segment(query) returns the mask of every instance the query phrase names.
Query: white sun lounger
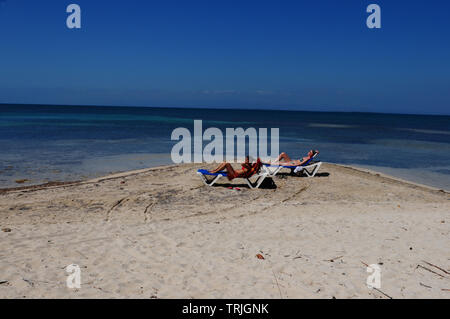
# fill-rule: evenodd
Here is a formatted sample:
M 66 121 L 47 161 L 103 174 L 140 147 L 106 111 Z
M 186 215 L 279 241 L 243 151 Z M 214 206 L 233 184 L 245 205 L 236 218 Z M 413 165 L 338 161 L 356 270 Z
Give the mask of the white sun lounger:
M 204 184 L 208 186 L 212 186 L 222 177 L 227 177 L 227 173 L 223 171 L 216 173 L 210 173 L 208 170 L 204 169 L 199 169 L 197 172 Z M 258 177 L 257 178 L 255 182 L 251 182 L 249 178 L 240 177 L 242 178 L 247 182 L 248 186 L 252 189 L 259 188 L 266 177 L 270 175 L 267 171 L 266 172 L 258 173 L 258 174 L 253 175 Z M 209 179 L 205 176 L 213 176 L 211 177 L 213 178 Z
M 294 170 L 293 172 L 296 173 L 303 173 L 309 177 L 314 177 L 319 170 L 322 163 L 323 162 L 318 161 L 307 165 L 297 166 Z
M 315 156 L 314 154 L 314 156 L 302 165 L 298 166 L 283 165 L 269 164 L 263 164 L 263 166 L 265 170 L 269 175 L 270 176 L 274 176 L 279 173 L 280 170 L 285 168 L 290 169 L 291 169 L 291 172 L 296 173 L 300 173 L 302 172 L 309 177 L 314 177 L 318 171 L 322 163 L 322 162 L 318 161 L 316 162 L 312 162 L 312 160 Z

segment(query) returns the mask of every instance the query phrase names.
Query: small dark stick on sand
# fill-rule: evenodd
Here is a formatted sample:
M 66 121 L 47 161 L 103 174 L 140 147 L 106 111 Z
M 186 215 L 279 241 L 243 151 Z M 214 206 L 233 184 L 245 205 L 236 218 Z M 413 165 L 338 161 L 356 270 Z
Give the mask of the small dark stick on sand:
M 373 289 L 379 292 L 385 296 L 390 299 L 394 299 L 393 298 L 385 293 L 379 289 L 375 287 L 373 287 Z
M 281 300 L 282 299 L 283 299 L 280 287 L 276 276 L 273 270 L 274 269 L 271 269 L 277 285 Z
M 426 270 L 437 275 L 441 277 L 446 278 L 446 277 L 432 270 L 421 265 L 417 265 L 416 269 L 420 267 L 421 268 Z
M 422 283 L 418 283 L 422 286 L 428 288 L 433 288 L 430 286 L 426 285 Z
M 109 210 L 106 214 L 106 221 L 109 221 L 110 214 L 114 209 L 114 208 L 118 206 L 128 198 L 128 197 L 129 196 L 125 197 L 117 201 Z
M 323 260 L 325 261 L 334 262 L 334 261 L 342 258 L 343 257 L 345 256 L 337 256 L 339 257 L 334 257 L 334 258 L 327 260 Z
M 448 272 L 442 268 L 435 265 L 426 261 L 422 261 L 425 263 L 429 265 L 438 269 L 447 274 L 450 274 L 450 272 Z

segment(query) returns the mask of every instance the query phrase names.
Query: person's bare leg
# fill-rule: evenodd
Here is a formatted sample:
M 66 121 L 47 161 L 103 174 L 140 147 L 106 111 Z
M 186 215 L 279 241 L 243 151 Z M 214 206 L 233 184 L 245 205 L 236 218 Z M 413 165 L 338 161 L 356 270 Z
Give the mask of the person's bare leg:
M 225 163 L 226 165 L 225 164 L 225 169 L 229 176 L 235 176 L 237 175 L 234 169 L 231 164 L 227 163 Z
M 228 163 L 224 162 L 222 163 L 215 169 L 210 171 L 210 173 L 216 173 L 223 170 L 224 168 L 225 170 L 225 168 Z
M 210 171 L 210 173 L 215 173 L 219 172 L 223 170 L 225 170 L 230 173 L 234 173 L 235 172 L 233 168 L 230 163 L 224 162 L 223 162 L 215 169 Z
M 291 160 L 289 156 L 284 152 L 282 152 L 277 159 L 276 162 L 291 162 Z

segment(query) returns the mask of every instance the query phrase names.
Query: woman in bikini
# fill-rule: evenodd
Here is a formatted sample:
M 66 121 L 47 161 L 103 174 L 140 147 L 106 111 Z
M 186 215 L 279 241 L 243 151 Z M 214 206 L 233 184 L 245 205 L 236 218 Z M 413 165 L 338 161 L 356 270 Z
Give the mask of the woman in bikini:
M 314 156 L 320 152 L 317 150 L 310 150 L 307 155 L 300 160 L 293 160 L 284 152 L 282 152 L 274 163 L 271 164 L 276 164 L 288 166 L 300 166 L 304 164 L 308 161 Z
M 230 181 L 231 180 L 238 177 L 250 177 L 257 172 L 260 168 L 262 164 L 259 158 L 257 159 L 256 163 L 251 164 L 249 160 L 249 156 L 246 156 L 245 161 L 241 166 L 242 168 L 238 170 L 234 169 L 231 164 L 230 164 L 226 162 L 221 163 L 216 169 L 210 171 L 210 173 L 217 173 L 224 170 L 227 172 L 227 177 Z

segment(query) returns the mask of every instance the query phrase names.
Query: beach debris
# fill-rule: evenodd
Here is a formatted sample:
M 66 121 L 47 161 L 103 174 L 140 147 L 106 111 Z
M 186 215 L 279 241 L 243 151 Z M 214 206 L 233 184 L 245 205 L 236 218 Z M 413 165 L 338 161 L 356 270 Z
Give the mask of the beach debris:
M 28 279 L 22 278 L 25 282 L 27 282 L 30 286 L 34 287 L 34 282 Z
M 432 288 L 432 287 L 424 284 L 420 282 L 419 283 L 420 285 L 427 288 Z
M 12 231 L 11 228 L 2 228 L 2 231 L 8 233 Z
M 144 211 L 144 222 L 146 223 L 149 219 L 149 214 L 148 214 L 156 204 L 158 202 L 154 201 L 153 202 L 146 206 L 145 210 Z
M 256 254 L 256 257 L 261 260 L 264 260 L 265 259 L 263 255 L 261 254 Z
M 271 268 L 273 275 L 275 279 L 275 281 L 277 285 L 281 300 L 282 298 L 283 300 L 283 297 L 281 291 L 280 286 L 279 284 L 276 276 L 275 273 L 272 268 Z
M 281 203 L 283 203 L 291 200 L 292 199 L 296 198 L 300 193 L 308 189 L 309 185 L 304 187 L 303 187 L 292 195 L 285 198 L 286 199 L 281 200 L 280 204 Z
M 367 267 L 368 267 L 370 266 L 366 263 L 362 261 L 360 261 L 361 263 Z M 378 265 L 382 266 L 384 263 L 382 262 L 378 262 Z
M 445 276 L 434 271 L 430 269 L 419 264 L 418 264 L 416 268 L 416 269 L 421 268 L 437 275 L 443 278 L 447 278 Z
M 16 183 L 21 184 L 28 182 L 30 181 L 27 179 L 18 179 L 20 180 L 15 180 Z
M 425 263 L 430 266 L 434 267 L 438 269 L 446 274 L 449 274 L 450 276 L 450 272 L 449 272 L 442 268 L 426 261 L 422 261 Z
M 2 280 L 1 282 L 0 280 L 0 285 L 4 284 L 8 284 L 10 282 L 6 280 Z
M 336 260 L 340 259 L 345 256 L 337 256 L 339 257 L 335 257 L 331 259 L 325 260 L 323 261 L 334 262 Z
M 375 287 L 371 288 L 379 292 L 385 296 L 390 299 L 392 299 L 394 298 L 390 296 L 379 289 Z
M 115 202 L 115 203 L 109 210 L 106 214 L 106 221 L 109 221 L 110 215 L 110 214 L 114 209 L 114 208 L 118 206 L 124 202 L 126 200 L 128 200 L 128 196 L 127 196 L 123 198 Z

